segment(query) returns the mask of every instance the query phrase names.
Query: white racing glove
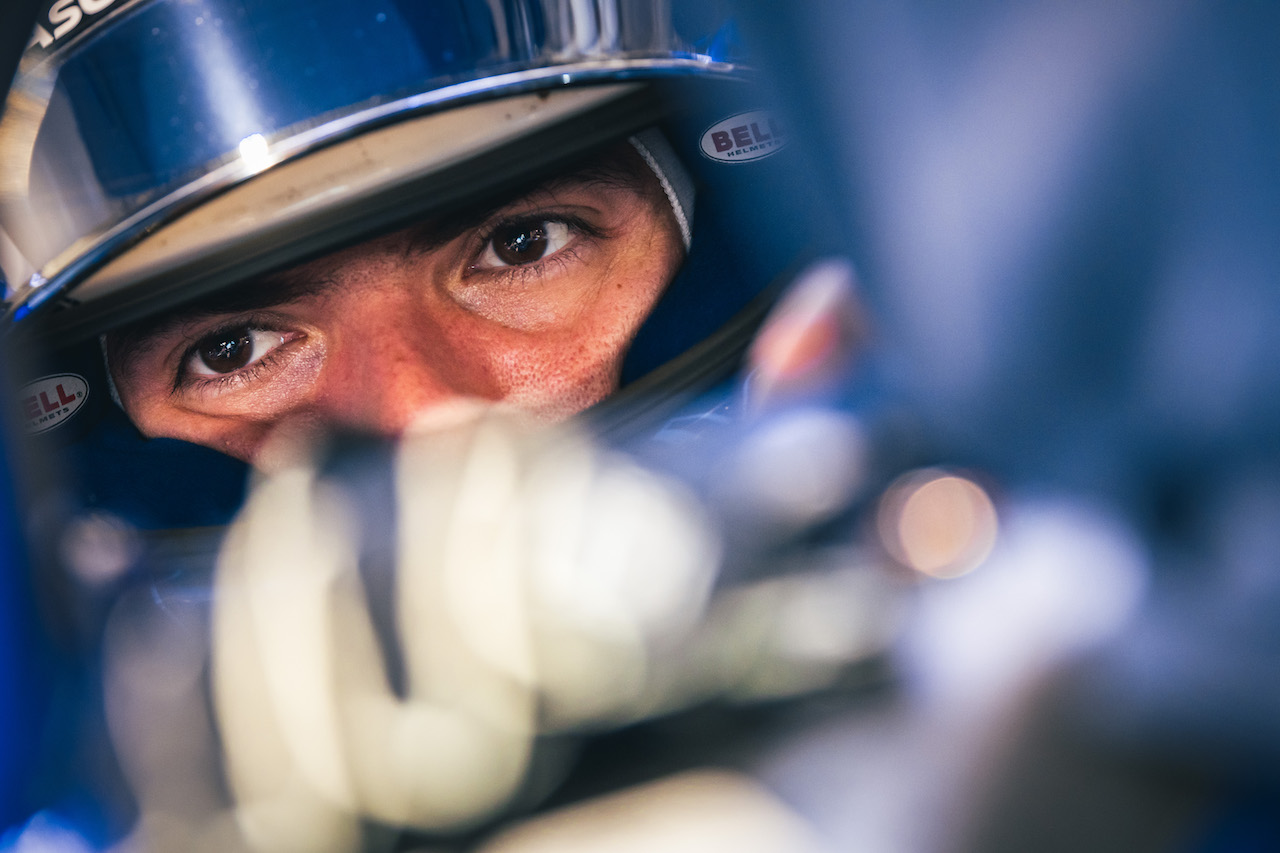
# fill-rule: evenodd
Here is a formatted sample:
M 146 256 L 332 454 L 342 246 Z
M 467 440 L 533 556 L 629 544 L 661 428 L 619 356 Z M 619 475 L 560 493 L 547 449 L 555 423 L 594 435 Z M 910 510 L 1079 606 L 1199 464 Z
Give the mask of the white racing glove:
M 888 586 L 854 567 L 769 578 L 712 595 L 719 565 L 719 540 L 706 513 L 683 488 L 566 429 L 531 432 L 513 421 L 489 414 L 463 429 L 407 438 L 394 450 L 394 509 L 353 506 L 353 496 L 307 463 L 294 465 L 261 480 L 232 530 L 220 559 L 213 620 L 215 706 L 240 823 L 257 850 L 302 849 L 297 833 L 309 834 L 307 849 L 344 849 L 354 840 L 358 817 L 431 831 L 455 830 L 494 816 L 520 792 L 539 736 L 617 726 L 713 698 L 787 695 L 829 684 L 845 666 L 884 647 Z M 359 567 L 362 520 L 371 510 L 395 512 L 393 640 L 401 677 L 393 678 Z

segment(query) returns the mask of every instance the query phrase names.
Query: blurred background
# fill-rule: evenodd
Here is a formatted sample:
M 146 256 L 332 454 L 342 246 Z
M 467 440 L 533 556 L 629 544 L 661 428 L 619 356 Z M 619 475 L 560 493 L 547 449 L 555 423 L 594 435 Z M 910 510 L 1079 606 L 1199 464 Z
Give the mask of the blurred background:
M 1023 757 L 1041 770 L 1017 777 L 1022 794 L 1000 808 L 979 848 L 1038 826 L 1033 849 L 1097 849 L 1098 837 L 1115 846 L 1130 824 L 1153 816 L 1109 780 L 1144 778 L 1148 794 L 1190 770 L 1226 787 L 1193 809 L 1184 802 L 1169 811 L 1189 821 L 1168 848 L 1274 849 L 1276 827 L 1257 820 L 1274 794 L 1274 693 L 1277 491 L 1278 270 L 1277 63 L 1270 42 L 1278 22 L 1273 8 L 1195 3 L 972 4 L 943 10 L 925 3 L 809 3 L 782 21 L 762 4 L 747 15 L 780 72 L 781 99 L 818 145 L 847 206 L 843 228 L 860 269 L 895 388 L 906 389 L 940 457 L 989 472 L 1005 492 L 1005 520 L 1051 496 L 1081 510 L 1119 534 L 1144 580 L 1135 608 L 1091 654 L 1053 704 L 1082 742 L 1114 750 L 1070 784 L 1047 784 L 1052 749 Z

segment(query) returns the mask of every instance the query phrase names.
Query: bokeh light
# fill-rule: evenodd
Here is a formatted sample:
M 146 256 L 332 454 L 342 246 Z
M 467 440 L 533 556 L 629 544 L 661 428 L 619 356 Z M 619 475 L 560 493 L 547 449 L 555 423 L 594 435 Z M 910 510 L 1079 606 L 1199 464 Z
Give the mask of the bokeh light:
M 984 489 L 970 479 L 942 469 L 921 469 L 903 476 L 892 484 L 881 501 L 877 517 L 877 524 L 882 545 L 896 561 L 920 573 L 938 578 L 954 578 L 972 571 L 988 557 L 996 541 L 998 525 L 995 507 Z
M 123 519 L 108 512 L 92 512 L 78 517 L 70 522 L 59 543 L 60 555 L 69 571 L 81 582 L 92 587 L 105 585 L 125 574 L 141 555 L 142 545 L 137 529 Z

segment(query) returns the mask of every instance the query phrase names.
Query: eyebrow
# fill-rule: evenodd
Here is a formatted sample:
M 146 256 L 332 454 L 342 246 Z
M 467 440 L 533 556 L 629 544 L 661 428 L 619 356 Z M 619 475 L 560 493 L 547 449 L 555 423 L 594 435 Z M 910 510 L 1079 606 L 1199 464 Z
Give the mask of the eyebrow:
M 121 368 L 152 351 L 165 338 L 176 329 L 214 317 L 246 313 L 264 309 L 305 298 L 322 292 L 335 283 L 328 277 L 306 276 L 296 269 L 287 269 L 253 279 L 230 290 L 220 292 L 156 316 L 107 333 L 103 337 L 108 362 Z
M 506 208 L 538 195 L 551 195 L 570 187 L 587 187 L 596 186 L 639 190 L 643 185 L 648 172 L 638 170 L 630 157 L 643 164 L 628 143 L 627 151 L 631 156 L 609 157 L 618 149 L 611 148 L 589 160 L 573 170 L 507 194 L 495 203 L 464 208 L 450 215 L 447 224 L 438 219 L 429 219 L 404 229 L 410 237 L 410 251 L 431 251 L 449 243 L 460 235 L 478 227 Z

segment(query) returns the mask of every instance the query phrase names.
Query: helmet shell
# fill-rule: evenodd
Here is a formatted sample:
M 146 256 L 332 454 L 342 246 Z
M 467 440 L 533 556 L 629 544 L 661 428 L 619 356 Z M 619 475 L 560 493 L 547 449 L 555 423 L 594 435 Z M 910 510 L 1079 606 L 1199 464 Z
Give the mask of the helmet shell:
M 46 304 L 62 308 L 51 328 L 74 338 L 347 242 L 561 165 L 602 142 L 655 122 L 661 110 L 636 81 L 676 77 L 729 77 L 736 71 L 721 36 L 656 0 L 426 3 L 400 0 L 372 7 L 335 0 L 136 0 L 56 3 L 33 36 L 0 121 L 0 144 L 6 153 L 0 175 L 0 264 L 7 282 L 8 320 L 16 323 Z

